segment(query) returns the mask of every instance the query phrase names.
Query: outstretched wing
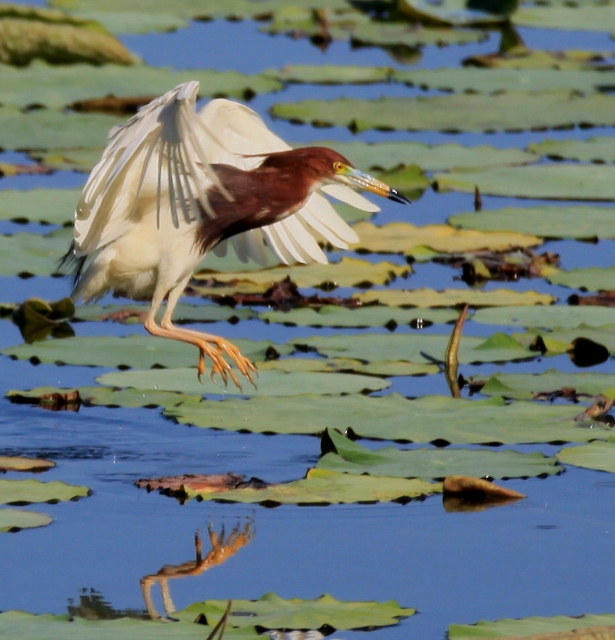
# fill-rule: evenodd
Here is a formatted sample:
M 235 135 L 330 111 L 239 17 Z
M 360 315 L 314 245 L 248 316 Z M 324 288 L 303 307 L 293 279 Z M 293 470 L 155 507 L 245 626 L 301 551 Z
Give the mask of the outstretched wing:
M 287 263 L 296 262 L 306 263 L 314 261 L 326 263 L 327 259 L 316 239 L 321 239 L 338 248 L 347 248 L 349 243 L 358 241 L 356 234 L 337 213 L 328 200 L 318 193 L 314 193 L 303 208 L 284 220 L 262 228 L 248 231 L 233 237 L 230 241 L 241 260 L 246 261 L 251 258 L 262 264 L 266 262 L 265 243 L 271 248 L 279 259 Z M 207 156 L 210 163 L 226 163 L 245 170 L 253 169 L 261 163 L 266 154 L 292 149 L 289 145 L 269 130 L 258 114 L 244 105 L 223 99 L 210 101 L 200 112 L 199 116 L 206 129 L 217 133 L 218 140 L 210 142 L 207 147 Z M 322 188 L 325 193 L 360 209 L 375 212 L 380 208 L 350 188 L 342 185 L 332 185 Z M 219 255 L 224 254 L 226 247 L 225 242 L 214 250 Z
M 77 256 L 89 254 L 122 236 L 130 227 L 139 213 L 139 209 L 148 198 L 155 204 L 158 216 L 171 214 L 175 225 L 179 225 L 181 220 L 191 221 L 201 216 L 203 210 L 212 215 L 206 195 L 207 188 L 212 184 L 217 184 L 216 174 L 211 170 L 206 150 L 210 142 L 216 145 L 215 136 L 198 117 L 194 108 L 199 86 L 197 81 L 182 84 L 145 106 L 123 126 L 113 129 L 101 159 L 91 172 L 75 212 L 74 244 Z

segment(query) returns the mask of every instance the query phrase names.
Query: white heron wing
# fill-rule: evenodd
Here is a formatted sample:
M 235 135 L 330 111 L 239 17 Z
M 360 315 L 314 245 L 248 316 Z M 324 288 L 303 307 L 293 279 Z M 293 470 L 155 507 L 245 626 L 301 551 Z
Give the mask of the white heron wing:
M 194 109 L 200 83 L 192 81 L 180 85 L 145 106 L 124 125 L 113 129 L 101 159 L 91 172 L 75 212 L 74 242 L 77 255 L 87 255 L 117 239 L 129 230 L 139 214 L 139 207 L 148 199 L 155 205 L 159 221 L 161 215 L 171 215 L 176 228 L 183 221 L 189 222 L 199 218 L 204 210 L 211 215 L 206 195 L 207 188 L 213 183 L 217 184 L 217 177 L 210 168 L 206 150 L 209 144 L 217 144 L 215 138 L 197 116 Z

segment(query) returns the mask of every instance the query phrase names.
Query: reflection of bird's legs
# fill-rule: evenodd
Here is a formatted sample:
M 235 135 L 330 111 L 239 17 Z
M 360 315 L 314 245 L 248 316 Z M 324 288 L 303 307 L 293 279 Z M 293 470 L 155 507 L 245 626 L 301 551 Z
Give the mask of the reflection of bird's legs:
M 180 296 L 184 290 L 190 277 L 187 277 L 168 292 L 167 306 L 159 326 L 156 322 L 155 316 L 167 292 L 164 287 L 158 286 L 154 293 L 151 308 L 144 322 L 145 329 L 152 335 L 176 340 L 197 346 L 199 350 L 198 375 L 199 381 L 205 370 L 205 356 L 209 357 L 212 362 L 212 380 L 216 374 L 220 374 L 226 384 L 229 376 L 237 387 L 241 390 L 241 385 L 228 363 L 223 356 L 225 352 L 236 365 L 240 372 L 254 385 L 253 373 L 256 369 L 253 363 L 242 355 L 240 351 L 233 344 L 218 336 L 185 329 L 180 329 L 173 324 L 171 318 Z

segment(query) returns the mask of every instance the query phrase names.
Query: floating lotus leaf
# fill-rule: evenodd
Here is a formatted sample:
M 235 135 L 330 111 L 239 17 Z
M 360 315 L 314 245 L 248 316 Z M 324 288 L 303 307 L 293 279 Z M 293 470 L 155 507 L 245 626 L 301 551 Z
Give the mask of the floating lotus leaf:
M 101 620 L 90 620 L 75 616 L 64 615 L 56 616 L 49 614 L 35 615 L 21 611 L 6 611 L 0 614 L 0 634 L 4 637 L 13 637 L 22 640 L 80 640 L 92 640 L 202 640 L 212 632 L 214 628 L 191 622 L 179 622 L 169 626 L 156 621 L 133 618 L 125 618 Z M 250 627 L 239 629 L 226 627 L 224 637 L 230 640 L 259 640 L 259 636 L 255 629 Z
M 470 56 L 463 61 L 463 65 L 473 65 L 481 67 L 519 69 L 551 69 L 572 70 L 595 69 L 606 60 L 610 60 L 613 55 L 609 52 L 603 52 L 576 50 L 557 51 L 531 50 L 524 49 L 518 53 L 512 52 Z
M 33 358 L 39 362 L 92 366 L 113 367 L 148 368 L 156 366 L 169 367 L 183 367 L 195 365 L 198 355 L 197 350 L 190 345 L 143 335 L 132 335 L 124 337 L 108 336 L 76 337 L 59 340 L 49 340 L 30 345 L 24 344 L 2 350 L 3 355 L 23 360 Z M 290 345 L 278 345 L 265 341 L 255 341 L 238 339 L 232 341 L 247 358 L 257 361 L 266 359 L 266 351 L 272 348 L 282 355 L 290 353 L 293 349 Z
M 515 231 L 519 233 L 532 233 L 543 238 L 615 238 L 615 210 L 611 207 L 586 205 L 564 206 L 543 205 L 527 207 L 508 207 L 502 209 L 463 213 L 449 217 L 448 223 L 456 227 L 486 231 Z
M 308 629 L 316 630 L 326 626 L 338 630 L 359 629 L 388 626 L 398 624 L 399 620 L 415 614 L 415 609 L 403 608 L 395 601 L 381 602 L 370 602 L 362 601 L 348 602 L 340 601 L 327 594 L 311 600 L 306 600 L 297 598 L 286 600 L 273 593 L 268 593 L 257 600 L 248 600 L 234 599 L 227 625 L 231 627 L 257 627 L 267 629 L 299 630 Z M 216 600 L 208 600 L 203 602 L 193 604 L 175 614 L 180 620 L 193 620 L 200 615 L 204 615 L 207 620 L 214 622 L 223 617 L 228 601 Z
M 266 75 L 282 82 L 322 84 L 366 84 L 387 82 L 393 79 L 394 71 L 392 67 L 369 67 L 353 65 L 287 65 L 279 70 L 271 69 L 264 71 Z
M 615 289 L 615 267 L 606 267 L 602 268 L 596 267 L 589 267 L 591 268 L 576 269 L 566 272 L 561 272 L 549 277 L 549 281 L 553 284 L 589 291 L 594 291 L 611 290 Z M 596 307 L 592 307 L 593 311 L 597 311 Z
M 44 236 L 28 233 L 17 233 L 11 236 L 0 235 L 0 275 L 6 276 L 13 275 L 50 275 L 57 272 L 60 259 L 67 251 L 72 234 L 69 229 L 61 229 Z
M 262 285 L 266 288 L 288 277 L 300 287 L 350 287 L 375 284 L 386 284 L 398 277 L 405 277 L 412 271 L 408 265 L 400 265 L 389 262 L 373 263 L 354 258 L 343 257 L 338 263 L 282 266 L 247 272 L 222 272 L 201 271 L 194 275 L 197 280 L 205 280 L 214 279 L 219 282 L 237 284 L 246 281 Z
M 320 353 L 328 357 L 342 357 L 370 361 L 403 359 L 414 363 L 444 361 L 444 355 L 450 338 L 449 334 L 440 335 L 432 333 L 427 334 L 419 333 L 389 335 L 381 333 L 340 334 L 325 336 L 318 335 L 297 340 L 301 344 L 315 349 Z M 462 337 L 458 355 L 459 363 L 479 363 L 526 359 L 535 357 L 536 353 L 532 352 L 510 337 L 500 333 L 487 339 L 476 337 Z
M 15 532 L 24 529 L 41 527 L 51 523 L 54 519 L 44 514 L 18 509 L 4 508 L 0 510 L 0 532 Z M 0 616 L 0 629 L 1 631 L 2 619 Z
M 505 638 L 511 635 L 515 638 L 538 635 L 546 636 L 560 632 L 568 632 L 578 629 L 615 625 L 615 614 L 595 615 L 586 614 L 581 616 L 568 617 L 564 616 L 544 617 L 532 617 L 521 619 L 502 619 L 494 622 L 480 621 L 473 625 L 459 625 L 453 624 L 448 626 L 448 640 L 474 640 L 478 638 Z M 583 636 L 579 634 L 579 640 L 591 639 L 590 635 Z M 588 634 L 592 630 L 588 628 Z M 597 640 L 599 636 L 595 636 Z
M 281 88 L 280 81 L 261 75 L 247 75 L 234 71 L 199 70 L 193 69 L 182 71 L 144 66 L 122 67 L 109 65 L 97 68 L 82 64 L 54 68 L 41 63 L 32 65 L 26 69 L 0 68 L 0 81 L 3 87 L 3 103 L 21 106 L 40 104 L 50 107 L 63 107 L 77 101 L 94 98 L 101 98 L 111 93 L 118 97 L 157 97 L 180 83 L 195 80 L 200 81 L 200 96 L 229 96 L 241 98 L 249 94 L 274 91 Z M 71 144 L 67 141 L 62 146 Z
M 446 253 L 457 253 L 482 249 L 503 250 L 515 247 L 528 247 L 538 245 L 542 242 L 537 236 L 521 234 L 512 232 L 484 232 L 459 230 L 447 225 L 427 225 L 420 228 L 409 223 L 399 222 L 379 226 L 363 221 L 356 224 L 354 228 L 360 239 L 357 247 L 370 252 L 385 253 L 403 253 L 410 256 L 416 247 L 427 247 L 435 252 Z
M 5 471 L 29 471 L 38 472 L 45 471 L 55 466 L 55 463 L 51 461 L 43 459 L 32 458 L 13 456 L 0 456 L 0 472 Z
M 59 148 L 46 151 L 34 151 L 29 153 L 30 157 L 41 164 L 41 165 L 54 171 L 66 171 L 89 172 L 100 159 L 102 154 L 103 148 L 83 149 L 72 149 Z
M 393 306 L 422 307 L 449 307 L 467 304 L 473 307 L 540 305 L 549 305 L 556 300 L 553 296 L 530 291 L 522 292 L 504 289 L 485 291 L 466 289 L 451 289 L 440 291 L 429 289 L 401 290 L 395 289 L 388 289 L 384 290 L 372 290 L 353 296 L 365 304 L 376 303 Z
M 584 306 L 572 306 L 558 305 L 556 306 L 509 306 L 502 308 L 481 309 L 476 311 L 471 320 L 479 323 L 486 324 L 522 327 L 561 328 L 573 328 L 582 325 L 596 327 L 608 324 L 615 324 L 615 308 L 608 308 Z
M 538 394 L 545 394 L 545 398 L 549 400 L 548 396 L 563 389 L 574 389 L 577 394 L 586 394 L 592 396 L 602 394 L 611 397 L 615 397 L 615 375 L 594 372 L 574 373 L 565 373 L 552 369 L 539 374 L 517 374 L 497 373 L 485 378 L 478 376 L 472 376 L 471 385 L 484 380 L 485 384 L 480 390 L 481 395 L 500 396 L 513 399 L 528 400 L 532 399 Z
M 473 193 L 477 187 L 483 195 L 508 196 L 539 199 L 605 201 L 615 200 L 615 168 L 608 166 L 568 164 L 544 164 L 530 167 L 501 167 L 492 169 L 455 171 L 445 174 L 437 174 L 434 179 L 438 191 L 458 191 Z
M 615 86 L 615 81 L 610 74 L 600 71 L 585 70 L 529 69 L 520 70 L 503 68 L 491 69 L 482 69 L 474 67 L 427 69 L 398 71 L 394 76 L 395 80 L 426 89 L 461 92 L 485 93 L 521 91 L 575 90 L 586 94 L 597 90 L 612 90 Z
M 270 110 L 273 116 L 296 122 L 344 126 L 358 132 L 373 129 L 423 131 L 427 130 L 446 131 L 489 131 L 539 129 L 569 126 L 576 124 L 592 124 L 598 126 L 612 126 L 615 122 L 615 97 L 597 93 L 583 98 L 575 92 L 552 91 L 539 93 L 508 92 L 497 95 L 474 94 L 457 94 L 444 96 L 407 98 L 384 97 L 376 100 L 365 100 L 342 98 L 328 101 L 314 100 L 274 104 Z
M 586 3 L 582 6 L 573 7 L 565 6 L 546 7 L 532 6 L 525 6 L 517 11 L 514 16 L 514 24 L 517 26 L 580 31 L 610 31 L 615 23 L 615 5 L 598 3 Z
M 329 429 L 324 437 L 330 439 L 333 451 L 326 453 L 318 462 L 317 468 L 338 471 L 343 473 L 430 479 L 456 475 L 479 477 L 489 476 L 497 479 L 508 478 L 531 477 L 556 474 L 562 471 L 554 457 L 547 457 L 540 453 L 523 454 L 515 451 L 501 451 L 440 448 L 401 450 L 394 447 L 388 447 L 370 450 L 350 440 L 334 430 Z
M 489 27 L 498 25 L 507 19 L 508 14 L 516 9 L 516 2 L 506 2 L 493 3 L 491 12 L 469 9 L 466 0 L 449 0 L 436 4 L 422 0 L 398 0 L 397 8 L 413 22 L 417 22 L 429 26 L 482 26 Z
M 319 396 L 307 395 L 286 397 L 282 403 L 279 398 L 257 396 L 248 400 L 232 399 L 181 405 L 165 409 L 164 415 L 182 424 L 233 431 L 245 430 L 258 433 L 317 434 L 329 427 L 343 431 L 349 428 L 359 437 L 420 443 L 457 444 L 499 444 L 555 442 L 586 442 L 597 439 L 609 439 L 610 430 L 597 428 L 589 429 L 583 428 L 573 419 L 579 412 L 579 406 L 551 405 L 521 401 L 508 404 L 501 398 L 490 398 L 482 401 L 458 399 L 442 396 L 428 396 L 411 401 L 395 393 L 380 397 L 369 397 L 357 394 L 346 396 Z
M 108 63 L 123 65 L 133 64 L 134 58 L 121 42 L 94 22 L 71 17 L 62 12 L 13 4 L 5 4 L 0 9 L 0 63 L 21 66 L 26 65 L 36 58 L 55 64 L 63 64 L 81 62 L 97 65 Z
M 426 363 L 415 363 L 400 361 L 388 361 L 384 360 L 365 363 L 359 360 L 347 358 L 294 358 L 290 357 L 263 362 L 258 365 L 259 371 L 278 370 L 289 372 L 302 371 L 340 371 L 379 376 L 419 376 L 439 373 L 440 369 L 437 365 Z
M 592 341 L 599 345 L 604 346 L 611 354 L 615 354 L 615 325 L 610 324 L 599 327 L 589 327 L 582 325 L 572 329 L 555 329 L 551 331 L 543 331 L 532 329 L 523 334 L 513 334 L 513 337 L 524 345 L 528 345 L 540 335 L 545 345 L 548 353 L 553 354 L 568 351 L 574 340 L 581 337 Z
M 533 163 L 537 160 L 537 156 L 521 149 L 509 148 L 500 149 L 484 145 L 470 147 L 452 143 L 432 145 L 416 142 L 387 142 L 370 144 L 361 141 L 341 142 L 333 140 L 311 142 L 315 146 L 325 146 L 333 148 L 359 166 L 365 169 L 388 169 L 413 163 L 419 166 L 425 171 L 439 171 L 457 168 L 478 167 L 482 166 L 517 165 Z
M 45 482 L 31 479 L 27 480 L 4 480 L 0 479 L 0 504 L 22 504 L 63 501 L 72 500 L 87 496 L 91 493 L 87 486 L 69 485 L 59 481 Z
M 566 447 L 560 450 L 556 455 L 557 459 L 564 464 L 574 465 L 574 466 L 613 473 L 615 473 L 615 443 L 610 441 L 608 442 L 593 442 L 577 447 Z
M 539 143 L 531 143 L 527 148 L 534 153 L 554 159 L 562 160 L 561 159 L 585 162 L 615 163 L 615 138 L 603 136 L 605 137 L 595 137 L 584 140 L 545 140 Z
M 434 323 L 448 323 L 457 319 L 458 313 L 452 310 L 438 309 L 423 310 L 411 309 L 404 309 L 378 305 L 366 306 L 351 309 L 333 305 L 327 305 L 319 309 L 305 308 L 293 309 L 287 312 L 279 311 L 270 311 L 259 314 L 259 318 L 268 322 L 278 323 L 301 326 L 325 327 L 363 327 L 386 326 L 391 329 L 403 325 L 409 325 L 418 328 Z
M 80 195 L 81 189 L 50 189 L 39 188 L 30 190 L 3 190 L 0 206 L 0 219 L 18 221 L 39 222 L 62 225 L 72 221 L 74 210 Z
M 422 480 L 371 476 L 359 476 L 319 469 L 309 469 L 304 479 L 271 486 L 261 489 L 248 488 L 231 490 L 223 493 L 216 492 L 196 491 L 186 488 L 186 497 L 205 500 L 245 503 L 263 503 L 268 505 L 287 504 L 315 505 L 402 501 L 420 498 L 442 492 L 442 485 L 438 483 L 430 483 Z
M 355 374 L 335 373 L 313 371 L 295 372 L 291 374 L 278 370 L 263 371 L 257 376 L 255 389 L 246 382 L 241 390 L 232 386 L 224 385 L 220 378 L 210 381 L 207 377 L 203 377 L 203 383 L 199 382 L 194 368 L 175 368 L 173 369 L 157 369 L 116 372 L 105 374 L 96 378 L 101 384 L 112 387 L 161 390 L 191 394 L 207 393 L 211 394 L 252 396 L 259 395 L 284 396 L 302 394 L 335 394 L 358 393 L 366 390 L 373 391 L 381 390 L 391 386 L 389 382 L 380 378 Z

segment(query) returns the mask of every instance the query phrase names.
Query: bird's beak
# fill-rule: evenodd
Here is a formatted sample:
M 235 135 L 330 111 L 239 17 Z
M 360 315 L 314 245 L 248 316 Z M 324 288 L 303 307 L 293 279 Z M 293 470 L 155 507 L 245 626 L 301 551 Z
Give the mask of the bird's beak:
M 346 167 L 337 174 L 341 177 L 345 178 L 348 184 L 353 187 L 368 191 L 402 204 L 411 204 L 411 200 L 395 189 L 371 176 L 352 167 Z

